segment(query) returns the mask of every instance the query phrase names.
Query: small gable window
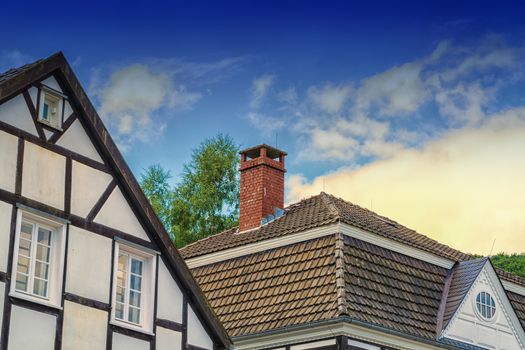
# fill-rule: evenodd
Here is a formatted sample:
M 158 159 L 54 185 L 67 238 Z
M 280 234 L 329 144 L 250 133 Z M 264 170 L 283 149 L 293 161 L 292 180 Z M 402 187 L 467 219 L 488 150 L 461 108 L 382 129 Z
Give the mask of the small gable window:
M 60 129 L 62 124 L 63 110 L 64 99 L 62 95 L 47 88 L 43 87 L 40 92 L 39 111 L 39 121 L 48 125 L 54 128 Z
M 489 293 L 485 292 L 480 292 L 476 297 L 476 309 L 480 317 L 485 320 L 489 320 L 493 319 L 496 311 L 496 306 L 495 301 Z

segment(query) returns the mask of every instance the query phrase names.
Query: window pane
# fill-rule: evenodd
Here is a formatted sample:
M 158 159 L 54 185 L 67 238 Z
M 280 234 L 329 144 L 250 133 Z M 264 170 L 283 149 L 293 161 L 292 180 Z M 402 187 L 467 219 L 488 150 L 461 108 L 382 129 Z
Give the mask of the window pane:
M 138 309 L 131 307 L 130 306 L 128 316 L 128 321 L 133 323 L 138 324 L 140 323 L 140 309 Z
M 116 301 L 122 303 L 124 303 L 125 296 L 126 290 L 125 292 L 125 288 L 121 287 L 117 287 L 116 297 Z
M 38 243 L 41 244 L 48 245 L 48 247 L 51 243 L 51 231 L 41 228 L 39 228 L 38 235 Z
M 118 269 L 121 271 L 127 271 L 128 257 L 127 255 L 121 254 L 120 253 L 119 258 Z
M 32 239 L 32 235 L 33 225 L 29 223 L 25 222 L 22 222 L 21 229 L 21 233 L 20 237 L 25 239 L 30 240 Z
M 131 291 L 130 292 L 130 305 L 137 307 L 140 307 L 141 294 L 139 292 Z
M 16 278 L 16 287 L 15 285 L 16 290 L 23 291 L 27 291 L 27 287 L 28 277 L 19 273 L 17 273 Z
M 22 236 L 19 241 L 19 254 L 24 255 L 22 256 L 30 257 L 31 255 L 31 242 L 30 240 L 22 239 Z
M 131 284 L 130 288 L 137 291 L 141 291 L 141 282 L 142 278 L 138 276 L 132 275 L 131 276 Z
M 49 262 L 50 256 L 50 248 L 39 244 L 38 246 L 37 244 L 37 253 L 36 258 L 41 261 L 45 262 Z
M 115 314 L 115 318 L 117 319 L 124 320 L 124 305 L 121 303 L 117 303 L 116 305 Z
M 48 277 L 49 265 L 45 263 L 36 261 L 35 266 L 35 276 L 42 279 L 48 280 Z
M 25 274 L 29 274 L 29 267 L 30 261 L 29 259 L 25 257 L 19 256 L 18 258 L 17 271 Z
M 46 103 L 44 103 L 43 107 L 43 111 L 42 115 L 43 119 L 48 119 L 48 117 L 49 105 Z
M 142 275 L 142 261 L 134 259 L 132 259 L 132 261 L 131 272 L 135 274 Z
M 40 296 L 46 297 L 47 295 L 47 282 L 39 279 L 35 278 L 33 284 L 33 293 Z
M 120 271 L 118 271 L 117 274 L 117 286 L 120 286 L 125 287 L 126 285 L 126 274 L 124 272 Z

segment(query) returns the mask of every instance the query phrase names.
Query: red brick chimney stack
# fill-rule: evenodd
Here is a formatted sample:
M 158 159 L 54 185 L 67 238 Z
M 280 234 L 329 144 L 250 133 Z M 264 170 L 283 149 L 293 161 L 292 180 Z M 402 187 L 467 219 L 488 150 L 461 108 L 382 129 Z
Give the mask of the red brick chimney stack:
M 239 228 L 241 232 L 255 228 L 260 227 L 262 218 L 274 213 L 275 208 L 283 209 L 284 205 L 284 175 L 286 171 L 284 161 L 287 153 L 267 145 L 264 144 L 241 151 L 240 178 L 240 205 Z

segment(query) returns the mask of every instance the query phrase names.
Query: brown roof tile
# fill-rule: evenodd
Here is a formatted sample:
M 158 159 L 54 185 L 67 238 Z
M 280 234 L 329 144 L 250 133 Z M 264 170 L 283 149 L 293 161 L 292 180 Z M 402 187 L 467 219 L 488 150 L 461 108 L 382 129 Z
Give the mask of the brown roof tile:
M 263 331 L 332 318 L 337 316 L 337 307 L 335 275 L 335 240 L 333 236 L 329 236 L 251 255 L 193 269 L 194 274 L 211 304 L 231 336 L 263 332 Z
M 470 256 L 436 241 L 377 214 L 369 210 L 322 192 L 321 194 L 303 200 L 286 208 L 286 214 L 274 221 L 257 229 L 239 233 L 237 228 L 232 229 L 204 239 L 182 248 L 180 252 L 186 259 L 244 245 L 309 229 L 337 222 L 342 222 L 432 253 L 449 259 L 458 260 L 470 259 Z

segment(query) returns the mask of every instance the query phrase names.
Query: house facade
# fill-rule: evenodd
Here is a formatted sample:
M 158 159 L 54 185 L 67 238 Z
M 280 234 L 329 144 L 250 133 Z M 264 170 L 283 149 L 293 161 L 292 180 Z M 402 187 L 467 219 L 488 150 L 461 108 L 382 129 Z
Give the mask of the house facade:
M 211 350 L 229 348 L 230 341 L 184 262 L 150 206 L 63 55 L 59 53 L 40 61 L 0 74 L 0 349 L 24 350 L 35 349 L 150 349 Z
M 421 350 L 454 349 L 479 350 L 484 349 L 511 350 L 525 349 L 525 280 L 506 272 L 494 268 L 488 258 L 478 259 L 442 244 L 376 213 L 325 193 L 308 198 L 283 208 L 285 161 L 286 153 L 266 144 L 241 151 L 240 180 L 240 218 L 239 227 L 208 237 L 181 249 L 182 254 L 232 339 L 235 349 L 305 350 L 310 349 L 339 350 L 384 350 L 388 349 Z

